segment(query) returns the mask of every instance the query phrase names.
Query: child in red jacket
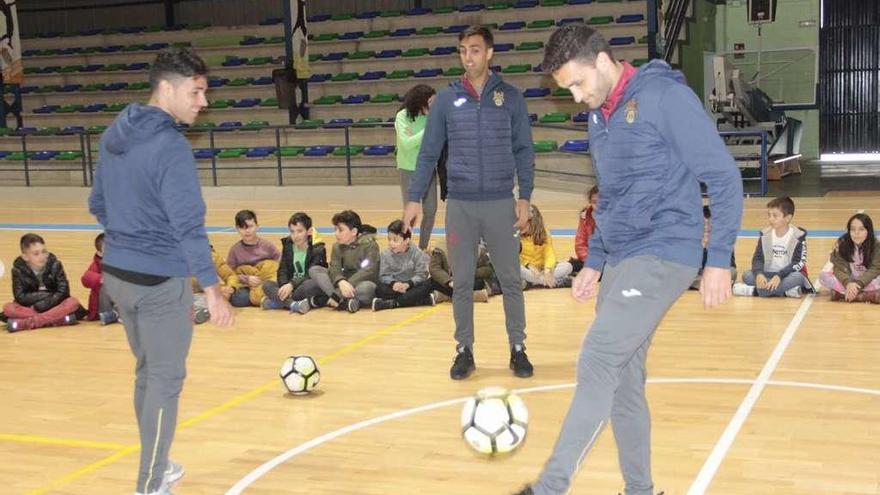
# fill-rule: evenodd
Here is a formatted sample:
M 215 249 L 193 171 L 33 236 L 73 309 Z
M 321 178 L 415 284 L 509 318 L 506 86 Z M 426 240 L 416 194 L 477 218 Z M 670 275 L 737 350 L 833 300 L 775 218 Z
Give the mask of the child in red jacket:
M 589 245 L 589 240 L 596 228 L 594 213 L 598 205 L 599 192 L 598 186 L 594 185 L 589 190 L 586 195 L 587 202 L 588 206 L 584 207 L 580 212 L 578 226 L 575 241 L 575 256 L 569 260 L 573 267 L 572 275 L 574 275 L 582 269 L 588 255 Z
M 115 310 L 112 302 L 106 293 L 102 288 L 103 284 L 102 263 L 103 258 L 104 238 L 105 234 L 102 232 L 95 238 L 94 243 L 96 252 L 94 256 L 93 261 L 80 279 L 84 287 L 91 289 L 89 299 L 87 320 L 96 320 L 100 319 L 103 325 L 112 323 L 118 321 L 118 315 Z

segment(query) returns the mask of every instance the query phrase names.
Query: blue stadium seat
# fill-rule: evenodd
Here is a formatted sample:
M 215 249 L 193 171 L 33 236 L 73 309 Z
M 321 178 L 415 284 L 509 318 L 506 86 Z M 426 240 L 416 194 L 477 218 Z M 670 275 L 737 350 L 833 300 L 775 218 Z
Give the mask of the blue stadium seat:
M 529 88 L 524 91 L 524 98 L 532 98 L 543 97 L 548 96 L 551 92 L 550 88 L 541 87 L 537 88 Z
M 354 123 L 354 120 L 351 118 L 335 118 L 326 123 L 321 127 L 326 128 L 343 128 L 348 126 Z
M 328 21 L 333 17 L 329 14 L 315 14 L 317 15 L 312 15 L 307 17 L 307 21 L 310 23 L 316 23 Z
M 489 67 L 492 72 L 499 73 L 499 75 L 502 71 L 502 66 L 500 65 L 493 65 Z
M 443 70 L 438 68 L 433 69 L 423 69 L 415 72 L 414 77 L 419 78 L 438 77 L 442 74 Z
M 145 26 L 134 26 L 132 27 L 125 27 L 119 28 L 119 32 L 123 34 L 135 34 L 143 32 L 146 28 Z
M 413 35 L 417 32 L 416 28 L 401 28 L 395 30 L 390 33 L 389 37 L 405 37 Z
M 37 133 L 40 130 L 36 127 L 21 127 L 16 130 L 16 133 L 20 135 L 28 135 Z
M 86 65 L 79 71 L 82 72 L 95 72 L 99 71 L 105 67 L 105 65 L 103 64 L 88 64 L 90 65 Z
M 377 80 L 382 79 L 387 75 L 387 71 L 368 71 L 358 77 L 358 80 L 365 81 Z
M 574 140 L 567 140 L 559 149 L 566 152 L 583 153 L 589 151 L 589 139 L 576 139 Z
M 9 151 L 0 151 L 0 159 L 3 159 L 12 152 Z
M 259 86 L 270 85 L 274 82 L 271 76 L 263 76 L 254 80 L 251 84 L 252 85 Z
M 285 21 L 284 20 L 283 18 L 275 17 L 272 17 L 265 19 L 259 23 L 260 25 L 267 26 L 281 24 Z
M 588 111 L 581 111 L 572 118 L 572 121 L 576 123 L 587 123 L 589 119 L 589 116 L 590 112 Z
M 276 149 L 275 147 L 267 146 L 262 147 L 258 147 L 250 148 L 245 155 L 249 158 L 264 158 L 274 154 Z
M 530 113 L 529 115 L 529 119 L 530 123 L 534 123 L 538 121 L 538 115 L 535 113 Z
M 123 46 L 121 45 L 113 45 L 111 46 L 100 46 L 97 48 L 98 52 L 105 53 L 113 53 L 122 50 Z
M 64 126 L 58 134 L 61 135 L 71 135 L 85 132 L 85 127 L 81 126 Z
M 408 10 L 406 14 L 409 16 L 417 16 L 429 14 L 433 11 L 429 8 L 419 7 L 418 7 Z
M 638 23 L 644 21 L 644 14 L 630 14 L 628 15 L 622 15 L 616 19 L 616 23 Z
M 319 145 L 317 146 L 310 146 L 306 148 L 304 152 L 304 156 L 317 157 L 322 157 L 332 153 L 335 148 L 334 146 L 324 145 Z
M 453 54 L 457 52 L 457 48 L 454 46 L 445 46 L 441 47 L 437 47 L 431 50 L 429 50 L 429 54 L 433 56 L 442 56 L 449 55 Z
M 37 88 L 38 90 L 38 86 L 21 86 L 20 89 L 20 93 L 23 94 L 28 94 L 34 92 Z
M 42 33 L 38 36 L 41 38 L 56 38 L 60 37 L 63 33 L 59 32 L 50 32 L 46 33 Z
M 348 32 L 344 33 L 337 38 L 340 40 L 354 40 L 363 37 L 364 33 L 363 31 L 356 31 L 354 32 Z
M 77 35 L 84 36 L 94 36 L 102 33 L 103 30 L 99 29 L 89 29 L 85 30 L 80 30 Z
M 237 108 L 251 108 L 257 106 L 261 102 L 261 98 L 244 98 L 237 101 L 232 104 L 232 107 Z
M 583 23 L 584 19 L 581 17 L 568 17 L 562 19 L 557 22 L 557 26 L 563 26 L 567 24 L 576 23 Z
M 533 8 L 538 6 L 538 0 L 518 0 L 513 6 L 514 8 L 519 9 L 529 8 Z
M 369 156 L 386 156 L 395 152 L 395 145 L 370 145 L 365 148 L 363 154 Z
M 459 8 L 460 13 L 461 12 L 476 12 L 484 9 L 486 5 L 480 4 L 468 4 Z
M 233 130 L 237 128 L 239 128 L 243 126 L 242 122 L 238 121 L 225 121 L 227 122 L 223 122 L 217 127 L 221 130 Z
M 335 52 L 326 54 L 320 59 L 323 61 L 339 61 L 344 59 L 348 56 L 348 52 Z
M 113 83 L 110 83 L 106 84 L 102 90 L 105 91 L 118 91 L 127 88 L 128 84 L 129 83 L 123 82 L 117 82 Z
M 66 93 L 78 91 L 82 86 L 83 85 L 77 84 L 68 84 L 66 85 L 60 86 L 57 91 L 57 92 Z
M 391 49 L 387 50 L 383 50 L 376 53 L 375 58 L 379 59 L 383 59 L 394 58 L 401 56 L 403 50 L 397 49 Z
M 568 0 L 568 4 L 571 5 L 584 5 L 592 3 L 592 0 Z
M 209 88 L 216 88 L 224 86 L 229 82 L 229 78 L 213 78 L 209 79 L 208 84 Z
M 59 50 L 58 55 L 73 55 L 79 53 L 82 49 L 78 47 L 68 47 L 70 48 L 66 48 Z
M 453 25 L 444 29 L 443 32 L 447 34 L 457 34 L 465 31 L 469 26 L 467 25 Z
M 61 153 L 57 151 L 38 151 L 33 153 L 30 157 L 31 159 L 41 161 L 50 160 Z
M 90 104 L 83 107 L 79 112 L 86 113 L 94 113 L 103 111 L 107 106 L 107 104 L 101 103 L 93 103 L 95 104 Z
M 512 43 L 496 43 L 494 46 L 494 53 L 498 53 L 510 51 L 514 49 L 515 45 Z
M 372 19 L 377 17 L 382 13 L 379 11 L 367 11 L 359 13 L 358 13 L 353 16 L 357 19 Z
M 248 59 L 244 58 L 233 57 L 228 59 L 222 63 L 222 66 L 227 67 L 235 67 L 245 65 Z
M 532 69 L 533 72 L 539 73 L 543 71 L 542 65 L 540 64 L 536 64 Z
M 517 30 L 525 28 L 526 24 L 524 21 L 509 21 L 502 24 L 498 29 L 504 31 L 509 30 Z
M 612 37 L 609 41 L 609 46 L 622 46 L 634 44 L 636 42 L 636 38 L 632 36 L 625 36 L 623 37 Z
M 46 67 L 43 67 L 39 68 L 36 72 L 38 74 L 48 74 L 53 73 L 59 70 L 61 68 L 58 66 L 50 66 Z
M 28 57 L 37 56 L 40 54 L 41 50 L 35 49 L 30 49 L 22 52 L 22 56 L 24 57 Z
M 309 83 L 319 83 L 324 82 L 328 80 L 333 76 L 330 74 L 324 73 L 326 74 L 312 74 L 308 80 Z
M 249 37 L 239 42 L 239 46 L 253 46 L 261 44 L 265 42 L 267 38 L 261 37 Z
M 369 101 L 371 95 L 365 94 L 361 94 L 359 95 L 350 95 L 344 98 L 342 101 L 343 104 L 361 104 Z
M 57 110 L 61 108 L 60 105 L 43 105 L 43 106 L 33 109 L 33 113 L 40 114 L 48 114 L 53 113 Z
M 195 160 L 204 159 L 210 159 L 218 154 L 221 151 L 218 149 L 210 150 L 212 149 L 196 149 L 193 153 Z
M 127 71 L 138 71 L 145 70 L 149 68 L 149 63 L 145 62 L 142 62 L 138 63 L 133 63 L 129 65 L 124 69 Z

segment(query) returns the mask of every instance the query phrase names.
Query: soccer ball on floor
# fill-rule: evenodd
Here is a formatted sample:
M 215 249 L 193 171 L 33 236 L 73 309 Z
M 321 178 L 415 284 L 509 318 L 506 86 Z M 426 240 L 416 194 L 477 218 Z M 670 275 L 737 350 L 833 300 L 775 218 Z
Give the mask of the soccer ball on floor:
M 280 376 L 286 388 L 290 393 L 299 395 L 311 392 L 318 384 L 320 380 L 320 372 L 315 361 L 309 356 L 291 356 L 286 359 L 281 368 L 280 372 Z
M 473 397 L 466 401 L 461 414 L 461 420 L 463 436 L 468 445 L 479 453 L 491 455 L 511 452 L 521 445 L 526 435 L 528 420 L 528 411 L 525 404 L 519 396 L 501 387 L 491 387 L 482 389 Z

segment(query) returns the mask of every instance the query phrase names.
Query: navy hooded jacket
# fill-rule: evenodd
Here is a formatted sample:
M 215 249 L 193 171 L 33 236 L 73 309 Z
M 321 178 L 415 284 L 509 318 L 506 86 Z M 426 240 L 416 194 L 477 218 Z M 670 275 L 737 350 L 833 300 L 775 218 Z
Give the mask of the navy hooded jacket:
M 208 287 L 218 282 L 204 224 L 206 208 L 203 199 L 190 143 L 175 127 L 174 119 L 160 108 L 136 103 L 125 108 L 102 135 L 100 142 L 100 154 L 89 202 L 90 211 L 106 229 L 104 265 L 134 272 L 169 277 L 187 277 L 195 274 L 200 286 Z
M 607 122 L 599 108 L 588 115 L 591 154 L 599 185 L 599 203 L 595 216 L 598 228 L 590 240 L 587 266 L 600 271 L 606 262 L 615 265 L 623 259 L 638 255 L 652 255 L 687 266 L 701 267 L 703 220 L 700 182 L 706 185 L 712 213 L 711 232 L 707 249 L 707 266 L 729 268 L 733 247 L 739 231 L 743 208 L 743 192 L 741 174 L 700 100 L 686 84 L 683 75 L 661 60 L 655 60 L 641 67 L 627 84 L 623 96 Z

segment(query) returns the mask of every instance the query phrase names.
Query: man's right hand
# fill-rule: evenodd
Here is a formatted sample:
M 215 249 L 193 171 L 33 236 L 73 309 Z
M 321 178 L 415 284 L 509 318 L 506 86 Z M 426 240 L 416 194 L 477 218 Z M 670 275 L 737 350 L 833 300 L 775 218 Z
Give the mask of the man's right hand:
M 417 219 L 422 214 L 422 208 L 421 203 L 411 201 L 406 204 L 403 215 L 402 221 L 406 232 L 410 232 L 414 226 Z
M 579 302 L 586 302 L 597 295 L 597 287 L 601 272 L 588 267 L 584 267 L 575 278 L 572 283 L 572 297 Z
M 346 280 L 343 280 L 338 283 L 338 288 L 343 297 L 349 299 L 353 298 L 355 295 L 355 290 L 351 283 Z
M 291 294 L 293 290 L 292 284 L 286 283 L 279 288 L 278 293 L 278 299 L 282 301 L 286 300 Z
M 219 327 L 230 327 L 234 321 L 234 316 L 231 305 L 223 296 L 221 292 L 218 283 L 214 285 L 204 289 L 211 323 Z

